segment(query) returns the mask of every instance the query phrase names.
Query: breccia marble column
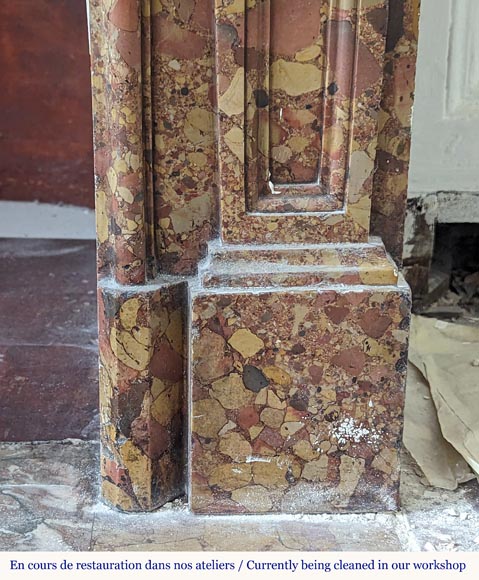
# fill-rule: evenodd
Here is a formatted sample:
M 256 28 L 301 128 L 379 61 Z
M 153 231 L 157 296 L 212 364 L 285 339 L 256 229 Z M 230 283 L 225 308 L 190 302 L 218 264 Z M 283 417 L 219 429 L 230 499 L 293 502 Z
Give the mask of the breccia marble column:
M 184 281 L 158 274 L 156 264 L 156 234 L 154 230 L 152 155 L 151 26 L 149 2 L 133 0 L 93 0 L 90 4 L 92 48 L 92 77 L 95 130 L 96 206 L 98 243 L 101 455 L 102 494 L 107 503 L 126 511 L 146 511 L 154 509 L 184 493 L 185 477 L 185 322 L 184 318 L 186 289 Z
M 200 513 L 242 513 L 392 510 L 398 507 L 399 462 L 410 306 L 409 290 L 383 243 L 398 257 L 407 182 L 408 141 L 416 49 L 418 0 L 90 0 L 91 22 L 98 245 L 102 451 L 102 495 L 108 503 L 126 511 L 147 511 L 186 492 L 192 511 Z

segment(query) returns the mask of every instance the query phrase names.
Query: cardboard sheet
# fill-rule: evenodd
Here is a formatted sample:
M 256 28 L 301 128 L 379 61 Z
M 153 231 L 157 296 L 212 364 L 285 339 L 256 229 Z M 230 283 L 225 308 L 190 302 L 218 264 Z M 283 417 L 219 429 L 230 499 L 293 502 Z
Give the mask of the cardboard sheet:
M 458 484 L 468 481 L 474 477 L 470 468 L 461 455 L 443 437 L 428 383 L 422 374 L 413 364 L 409 362 L 406 398 L 404 432 L 403 439 L 406 447 L 420 467 L 430 485 L 449 490 L 457 489 Z
M 409 359 L 421 372 L 426 382 L 421 383 L 416 372 L 412 371 L 408 384 L 407 425 L 406 432 L 407 446 L 422 468 L 425 464 L 434 485 L 451 485 L 455 477 L 458 482 L 463 480 L 461 463 L 455 465 L 454 457 L 440 440 L 437 425 L 431 417 L 431 405 L 418 405 L 418 397 L 428 396 L 425 390 L 428 383 L 437 416 L 437 421 L 444 439 L 462 456 L 476 474 L 479 474 L 479 327 L 448 322 L 431 318 L 415 316 L 412 323 Z M 428 428 L 431 433 L 431 442 L 419 425 L 428 416 Z M 433 468 L 433 458 L 436 454 L 431 455 L 436 437 L 437 454 L 441 448 L 440 459 Z M 444 468 L 444 460 L 448 467 L 441 477 L 439 472 Z M 416 444 L 411 440 L 417 438 Z

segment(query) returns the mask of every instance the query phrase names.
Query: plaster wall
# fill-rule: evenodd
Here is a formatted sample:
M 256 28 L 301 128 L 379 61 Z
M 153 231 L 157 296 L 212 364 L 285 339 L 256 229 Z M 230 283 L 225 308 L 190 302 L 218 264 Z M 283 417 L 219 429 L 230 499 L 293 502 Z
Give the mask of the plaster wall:
M 478 191 L 477 178 L 477 160 L 479 152 L 479 143 L 477 139 L 479 128 L 479 37 L 473 24 L 479 17 L 479 3 L 475 0 L 423 0 L 421 11 L 421 31 L 419 44 L 418 67 L 413 124 L 413 133 L 409 193 L 410 198 L 437 192 L 474 192 Z M 442 221 L 457 221 L 457 210 L 451 220 L 447 218 L 447 204 L 444 207 Z M 469 209 L 459 219 L 470 222 Z M 462 207 L 469 208 L 471 204 L 461 203 Z M 477 204 L 468 194 L 467 200 Z M 477 221 L 477 210 L 472 218 Z

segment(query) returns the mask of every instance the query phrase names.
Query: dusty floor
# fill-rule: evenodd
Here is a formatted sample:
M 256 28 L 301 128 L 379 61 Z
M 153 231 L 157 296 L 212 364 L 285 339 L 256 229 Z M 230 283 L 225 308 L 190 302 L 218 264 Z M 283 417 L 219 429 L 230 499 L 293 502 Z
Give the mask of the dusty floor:
M 97 478 L 98 447 L 96 443 L 70 440 L 62 442 L 34 443 L 0 443 L 0 549 L 11 551 L 115 550 L 138 551 L 264 550 L 335 551 L 416 551 L 421 550 L 456 551 L 479 551 L 479 484 L 475 480 L 450 493 L 422 485 L 418 469 L 406 454 L 403 461 L 402 496 L 403 511 L 397 514 L 335 515 L 307 516 L 209 516 L 192 516 L 183 502 L 178 501 L 153 514 L 129 515 L 111 510 L 99 502 Z
M 0 441 L 18 441 L 61 440 L 72 438 L 95 440 L 99 439 L 98 402 L 98 378 L 95 245 L 94 240 L 0 239 Z

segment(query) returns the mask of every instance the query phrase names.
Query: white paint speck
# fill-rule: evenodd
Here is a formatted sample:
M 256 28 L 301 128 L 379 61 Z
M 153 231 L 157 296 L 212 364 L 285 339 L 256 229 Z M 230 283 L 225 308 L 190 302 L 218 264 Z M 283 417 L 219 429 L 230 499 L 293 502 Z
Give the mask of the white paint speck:
M 359 443 L 362 442 L 367 442 L 373 444 L 378 443 L 381 438 L 380 434 L 372 427 L 365 427 L 363 423 L 358 423 L 353 417 L 348 417 L 333 427 L 332 436 L 336 438 L 338 444 L 343 445 L 349 442 Z
M 271 458 L 267 457 L 255 456 L 248 456 L 245 461 L 247 463 L 262 462 L 266 463 L 270 463 L 271 462 Z

